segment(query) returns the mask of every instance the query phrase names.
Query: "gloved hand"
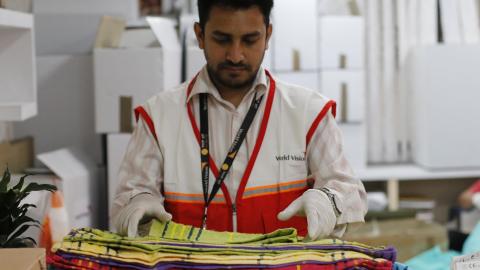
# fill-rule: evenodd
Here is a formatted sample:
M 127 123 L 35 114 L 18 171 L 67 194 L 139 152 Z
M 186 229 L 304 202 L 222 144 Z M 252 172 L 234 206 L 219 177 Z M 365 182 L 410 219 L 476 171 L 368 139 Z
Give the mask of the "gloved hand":
M 291 203 L 288 207 L 278 214 L 277 219 L 284 221 L 289 219 L 295 215 L 307 217 L 308 229 L 308 238 L 311 240 L 316 240 L 324 238 L 332 234 L 336 224 L 336 216 L 330 200 L 326 194 L 319 190 L 309 189 L 298 198 Z
M 472 195 L 472 202 L 473 206 L 477 209 L 480 209 L 480 192 L 477 192 Z
M 149 194 L 140 194 L 131 199 L 131 200 L 124 208 L 120 210 L 115 219 L 114 226 L 118 234 L 125 236 L 132 237 L 137 236 L 138 226 L 141 220 L 155 218 L 161 221 L 171 221 L 172 215 L 166 211 L 163 205 L 163 200 L 155 197 Z

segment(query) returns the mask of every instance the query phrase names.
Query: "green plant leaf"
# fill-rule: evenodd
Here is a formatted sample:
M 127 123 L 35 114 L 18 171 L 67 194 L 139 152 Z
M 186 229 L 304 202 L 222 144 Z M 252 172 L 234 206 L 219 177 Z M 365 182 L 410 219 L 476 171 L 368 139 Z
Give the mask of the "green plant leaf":
M 26 223 L 30 222 L 36 224 L 40 224 L 40 222 L 30 217 L 26 216 L 21 216 L 13 221 L 12 226 L 13 228 L 17 228 L 23 224 Z M 34 224 L 29 224 L 32 225 Z
M 0 246 L 4 246 L 2 245 L 7 241 L 8 237 L 8 235 L 4 234 L 0 234 Z
M 25 215 L 28 211 L 30 207 L 36 208 L 36 205 L 32 204 L 24 204 L 14 209 L 12 209 L 11 215 L 15 218 L 17 218 Z
M 3 224 L 5 224 L 10 225 L 11 221 L 11 216 L 9 215 L 5 215 L 5 216 L 0 218 L 0 234 L 4 232 L 2 229 L 3 228 Z
M 15 238 L 8 241 L 2 246 L 5 248 L 15 248 L 30 247 L 34 247 L 36 244 L 35 240 L 30 237 L 18 237 L 20 238 Z
M 2 180 L 0 182 L 0 192 L 6 192 L 7 190 L 8 185 L 10 181 L 10 178 L 11 176 L 7 165 L 6 171 L 4 173 Z
M 25 243 L 25 239 L 26 240 L 30 241 L 33 245 L 32 247 L 37 245 L 36 241 L 32 238 L 30 237 L 25 237 L 21 238 L 24 240 Z
M 10 215 L 6 215 L 0 218 L 0 223 L 6 222 L 6 219 L 7 221 L 10 217 Z
M 30 226 L 31 228 L 31 225 L 22 225 L 20 228 L 10 235 L 8 241 L 7 239 L 7 243 L 13 239 L 17 238 L 23 234 Z
M 22 191 L 22 192 L 26 192 L 39 191 L 46 190 L 52 192 L 57 190 L 57 188 L 55 185 L 45 184 L 40 184 L 32 182 L 33 183 L 29 183 Z
M 17 184 L 10 188 L 9 187 L 11 175 L 7 168 L 0 182 L 0 247 L 22 247 L 36 245 L 35 241 L 29 237 L 22 237 L 22 235 L 29 227 L 40 227 L 40 222 L 26 215 L 30 207 L 37 207 L 33 204 L 22 204 L 22 200 L 32 192 L 37 191 L 47 191 L 52 192 L 58 189 L 56 186 L 48 184 L 40 184 L 32 182 L 27 185 L 25 183 L 26 179 L 29 175 L 22 176 Z
M 23 210 L 25 209 L 29 210 L 27 209 L 31 207 L 35 208 L 38 207 L 34 204 L 23 204 L 20 209 L 21 211 L 25 211 Z
M 18 207 L 17 200 L 17 196 L 18 196 L 13 190 L 9 190 L 5 193 L 1 194 L 0 199 L 0 209 L 2 210 L 2 214 L 5 213 L 11 214 L 11 209 Z
M 26 177 L 30 176 L 29 174 L 25 174 L 27 175 L 22 176 L 19 181 L 12 189 L 17 190 L 21 190 L 22 188 Z
M 36 239 L 34 239 L 30 237 L 25 237 L 22 239 L 27 239 L 32 241 L 35 245 L 37 244 L 35 240 Z
M 18 203 L 28 196 L 31 193 L 29 192 L 38 191 L 47 191 L 52 192 L 57 190 L 57 187 L 53 185 L 47 184 L 29 183 L 23 190 L 19 191 L 18 198 L 17 196 L 17 201 Z

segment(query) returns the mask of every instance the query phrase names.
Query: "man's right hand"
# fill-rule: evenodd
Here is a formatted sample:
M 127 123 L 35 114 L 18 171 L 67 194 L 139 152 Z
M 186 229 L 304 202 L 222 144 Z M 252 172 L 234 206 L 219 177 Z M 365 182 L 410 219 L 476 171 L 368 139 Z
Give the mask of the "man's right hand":
M 172 215 L 165 210 L 162 200 L 153 196 L 149 194 L 140 194 L 131 199 L 131 200 L 117 215 L 114 222 L 114 226 L 118 234 L 125 236 L 132 237 L 137 237 L 138 225 L 142 219 L 151 218 L 155 218 L 161 221 L 168 221 L 172 219 Z

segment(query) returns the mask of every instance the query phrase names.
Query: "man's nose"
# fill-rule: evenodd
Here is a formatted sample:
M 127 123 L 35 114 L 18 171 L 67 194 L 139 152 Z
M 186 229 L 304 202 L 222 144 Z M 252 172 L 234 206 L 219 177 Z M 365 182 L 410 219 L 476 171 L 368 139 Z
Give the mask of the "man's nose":
M 233 63 L 239 63 L 243 62 L 245 58 L 244 51 L 243 47 L 240 42 L 233 42 L 231 46 L 228 48 L 226 57 L 228 61 L 229 61 Z

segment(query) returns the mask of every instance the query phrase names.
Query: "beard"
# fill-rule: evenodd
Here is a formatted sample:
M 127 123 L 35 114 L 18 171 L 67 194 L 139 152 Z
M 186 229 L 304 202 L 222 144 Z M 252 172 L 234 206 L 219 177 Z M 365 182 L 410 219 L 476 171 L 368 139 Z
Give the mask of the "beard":
M 259 66 L 254 70 L 251 65 L 242 63 L 238 63 L 238 64 L 227 61 L 219 64 L 215 66 L 207 63 L 207 70 L 210 77 L 213 82 L 218 86 L 227 88 L 232 90 L 236 90 L 240 91 L 250 87 L 253 83 L 257 75 L 259 68 Z M 233 72 L 229 72 L 228 68 L 240 69 L 242 74 L 236 74 Z
M 205 50 L 204 50 L 206 61 L 207 59 L 207 68 L 208 74 L 213 83 L 218 87 L 229 88 L 227 89 L 241 91 L 250 88 L 255 80 L 257 76 L 258 71 L 265 55 L 263 54 L 258 65 L 253 66 L 249 64 L 242 62 L 238 63 L 234 63 L 230 61 L 225 61 L 215 65 L 210 64 L 209 58 Z M 234 68 L 242 71 L 239 73 L 233 72 L 229 72 L 228 68 Z

